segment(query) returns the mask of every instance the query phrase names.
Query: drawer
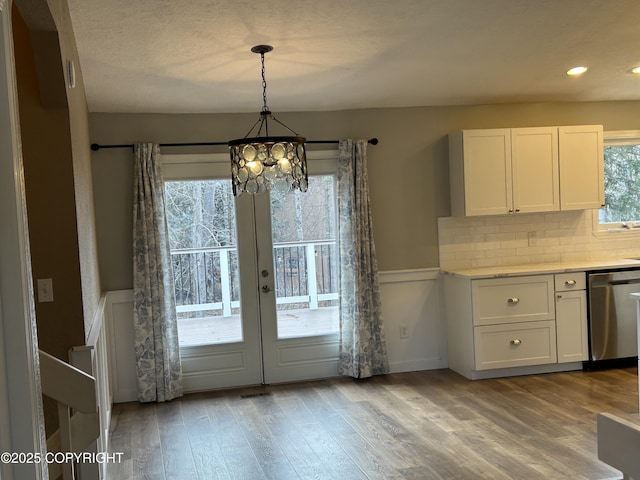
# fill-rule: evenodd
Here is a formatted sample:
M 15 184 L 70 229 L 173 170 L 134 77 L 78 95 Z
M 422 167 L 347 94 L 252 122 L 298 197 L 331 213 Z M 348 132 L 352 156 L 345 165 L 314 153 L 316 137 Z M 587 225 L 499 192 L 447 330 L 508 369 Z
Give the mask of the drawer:
M 555 322 L 552 320 L 515 324 L 482 326 L 474 328 L 475 362 L 475 370 L 481 370 L 526 366 L 556 363 L 557 358 L 556 347 Z
M 586 276 L 584 272 L 575 272 L 571 273 L 555 274 L 555 290 L 558 291 L 586 290 Z
M 534 276 L 512 277 L 472 280 L 473 325 L 477 326 L 530 321 L 551 320 L 555 318 L 555 308 L 553 299 L 554 291 L 554 282 L 553 275 L 538 275 Z

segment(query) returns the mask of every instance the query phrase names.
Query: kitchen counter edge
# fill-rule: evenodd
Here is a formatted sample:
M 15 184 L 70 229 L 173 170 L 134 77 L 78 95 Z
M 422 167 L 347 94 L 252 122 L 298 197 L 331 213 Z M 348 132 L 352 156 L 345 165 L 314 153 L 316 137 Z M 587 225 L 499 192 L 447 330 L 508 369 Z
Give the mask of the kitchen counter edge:
M 495 278 L 528 275 L 566 273 L 584 271 L 610 270 L 617 269 L 636 268 L 640 269 L 640 259 L 635 259 L 627 258 L 625 259 L 612 259 L 590 260 L 571 262 L 542 263 L 538 264 L 525 264 L 505 266 L 485 267 L 462 269 L 454 269 L 440 268 L 441 272 L 445 274 L 458 276 L 475 279 L 488 278 Z

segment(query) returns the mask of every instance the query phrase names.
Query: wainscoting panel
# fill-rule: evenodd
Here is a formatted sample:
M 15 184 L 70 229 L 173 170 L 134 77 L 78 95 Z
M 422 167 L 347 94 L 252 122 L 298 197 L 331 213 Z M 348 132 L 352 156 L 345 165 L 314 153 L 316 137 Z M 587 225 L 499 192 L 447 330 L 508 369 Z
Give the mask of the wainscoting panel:
M 133 290 L 108 291 L 105 312 L 105 318 L 107 322 L 107 328 L 110 333 L 111 340 L 110 345 L 110 364 L 112 387 L 113 403 L 119 403 L 137 400 L 137 382 L 136 378 L 133 318 Z
M 379 273 L 379 278 L 385 330 L 391 373 L 447 368 L 446 339 L 446 326 L 441 309 L 440 294 L 440 274 L 438 269 L 420 269 L 416 270 L 388 271 Z
M 385 329 L 391 372 L 399 372 L 447 368 L 446 331 L 440 303 L 440 275 L 438 269 L 407 270 L 380 272 L 379 277 Z M 132 290 L 108 292 L 106 299 L 105 316 L 110 337 L 110 363 L 113 403 L 119 403 L 137 400 L 137 387 L 135 367 Z M 183 375 L 185 391 L 199 391 L 206 382 L 206 374 L 190 375 L 188 366 L 205 360 L 195 350 L 190 353 L 185 352 L 182 356 L 185 367 Z M 233 376 L 244 360 L 229 351 L 215 362 Z M 295 351 L 281 351 L 280 362 L 296 364 Z

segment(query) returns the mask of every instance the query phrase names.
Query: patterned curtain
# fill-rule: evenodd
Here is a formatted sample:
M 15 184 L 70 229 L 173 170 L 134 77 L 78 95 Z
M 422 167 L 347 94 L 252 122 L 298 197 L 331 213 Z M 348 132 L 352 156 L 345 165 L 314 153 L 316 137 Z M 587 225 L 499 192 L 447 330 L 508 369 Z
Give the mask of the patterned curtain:
M 179 351 L 173 280 L 169 249 L 168 231 L 165 213 L 164 188 L 160 165 L 158 144 L 136 144 L 135 149 L 134 198 L 134 231 L 133 235 L 134 265 L 134 312 L 135 346 L 138 387 L 138 398 L 139 402 L 168 401 L 182 395 L 182 375 Z
M 340 353 L 338 368 L 340 374 L 359 378 L 388 373 L 389 369 L 383 326 L 375 250 L 372 229 L 366 160 L 367 140 L 342 140 L 339 145 L 338 188 L 339 237 L 340 261 L 340 283 L 339 287 L 340 307 Z

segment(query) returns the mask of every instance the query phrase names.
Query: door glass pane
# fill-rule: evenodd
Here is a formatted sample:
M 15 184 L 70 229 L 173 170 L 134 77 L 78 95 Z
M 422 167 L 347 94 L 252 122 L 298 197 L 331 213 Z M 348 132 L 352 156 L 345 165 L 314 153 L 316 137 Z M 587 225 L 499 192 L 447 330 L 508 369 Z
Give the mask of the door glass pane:
M 271 191 L 271 216 L 277 311 L 278 339 L 338 333 L 338 269 L 336 183 L 334 175 L 317 175 L 310 178 L 308 191 L 303 193 L 297 191 L 286 193 Z
M 226 179 L 199 181 L 165 181 L 166 205 L 175 288 L 179 340 L 180 346 L 187 346 L 239 342 L 243 340 L 240 312 L 240 298 L 235 205 L 230 182 Z

